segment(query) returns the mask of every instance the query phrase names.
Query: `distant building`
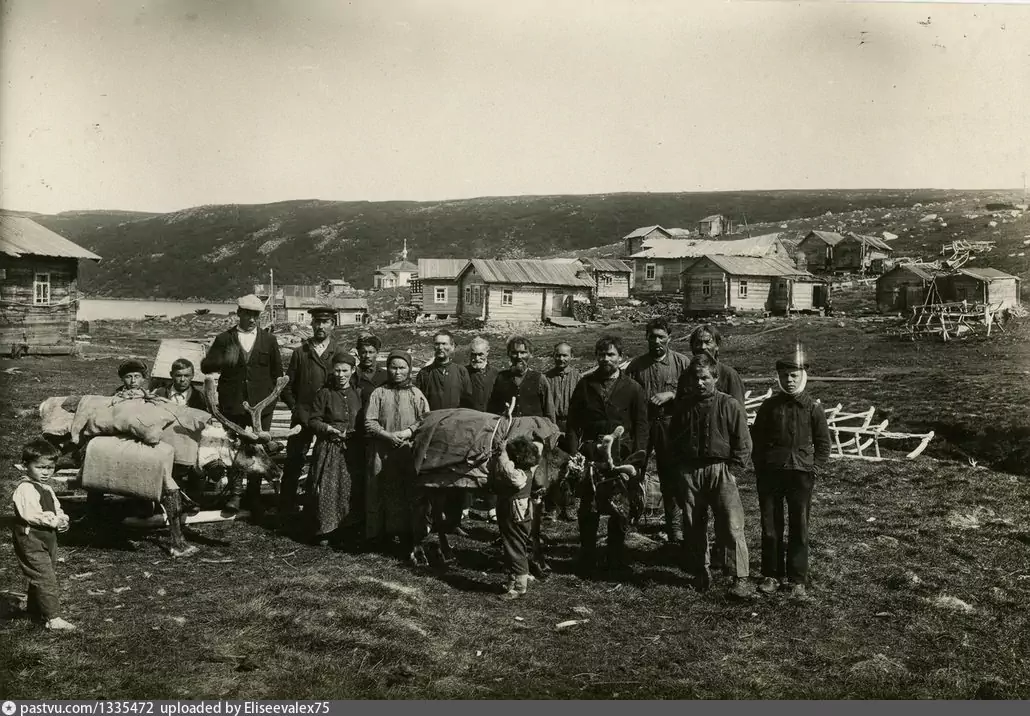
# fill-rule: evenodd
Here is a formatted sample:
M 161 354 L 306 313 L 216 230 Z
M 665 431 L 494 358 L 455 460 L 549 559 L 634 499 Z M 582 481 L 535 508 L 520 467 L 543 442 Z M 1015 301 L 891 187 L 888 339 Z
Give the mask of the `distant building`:
M 703 218 L 698 223 L 698 232 L 701 237 L 716 237 L 724 234 L 728 234 L 732 233 L 732 224 L 724 215 L 712 215 Z
M 886 267 L 886 261 L 895 254 L 893 248 L 883 240 L 877 237 L 857 234 L 852 232 L 843 235 L 837 232 L 821 231 L 811 231 L 800 241 L 797 251 L 804 254 L 807 268 L 827 272 L 856 273 L 882 273 Z
M 931 265 L 915 263 L 900 264 L 877 278 L 876 285 L 876 301 L 878 311 L 882 313 L 903 313 L 914 307 L 923 305 L 926 300 L 928 290 L 933 283 L 936 269 Z
M 1004 309 L 1014 307 L 1019 303 L 1020 289 L 1020 278 L 993 268 L 962 267 L 947 275 L 938 277 L 936 281 L 938 291 L 943 301 L 967 301 L 971 303 L 984 303 Z
M 626 244 L 626 255 L 631 256 L 642 250 L 644 244 L 655 239 L 670 239 L 674 238 L 669 231 L 658 225 L 654 225 L 639 228 L 623 237 Z
M 804 236 L 798 245 L 797 251 L 804 254 L 807 269 L 811 271 L 822 271 L 829 272 L 833 271 L 834 249 L 844 238 L 841 234 L 835 232 L 814 230 Z
M 573 305 L 577 301 L 590 301 L 594 280 L 579 264 L 559 263 L 538 260 L 500 260 L 472 259 L 464 268 L 457 279 L 461 290 L 458 311 L 460 317 L 489 322 L 533 323 L 545 321 L 551 317 L 574 317 Z
M 762 258 L 739 256 L 707 255 L 694 260 L 683 272 L 683 315 L 694 316 L 710 313 L 741 312 L 786 313 L 790 311 L 814 311 L 824 309 L 828 293 L 828 286 L 809 273 L 777 258 Z
M 417 279 L 411 282 L 412 303 L 421 306 L 422 316 L 430 316 L 440 319 L 447 319 L 457 314 L 459 302 L 458 278 L 461 272 L 469 263 L 469 259 L 428 259 L 419 259 L 417 269 Z
M 7 354 L 68 354 L 74 352 L 77 333 L 77 315 L 79 294 L 77 286 L 79 260 L 101 261 L 101 257 L 27 218 L 8 214 L 0 214 L 0 336 L 0 352 Z
M 710 255 L 745 256 L 756 258 L 775 258 L 788 263 L 792 262 L 792 257 L 776 233 L 747 238 L 714 240 L 706 239 L 650 239 L 642 250 L 628 257 L 633 269 L 632 292 L 636 295 L 678 294 L 682 291 L 682 271 L 698 257 Z
M 630 294 L 630 282 L 632 275 L 632 267 L 619 259 L 601 258 L 591 258 L 581 258 L 579 262 L 594 279 L 594 295 L 599 298 L 628 298 Z
M 418 266 L 406 260 L 401 260 L 377 269 L 373 276 L 373 288 L 377 289 L 383 289 L 409 286 L 411 282 L 418 274 Z
M 285 302 L 286 322 L 304 325 L 311 323 L 311 316 L 307 311 L 313 307 L 328 307 L 334 310 L 336 326 L 343 326 L 361 324 L 368 320 L 368 310 L 367 299 L 363 297 L 345 296 L 333 296 L 321 298 L 304 298 L 292 296 L 287 296 Z

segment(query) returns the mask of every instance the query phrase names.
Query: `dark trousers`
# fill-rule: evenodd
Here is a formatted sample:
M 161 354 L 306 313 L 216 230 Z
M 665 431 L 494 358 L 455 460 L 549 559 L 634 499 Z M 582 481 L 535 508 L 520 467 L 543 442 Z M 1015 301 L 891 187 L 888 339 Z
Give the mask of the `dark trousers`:
M 293 509 L 296 505 L 299 480 L 314 436 L 313 432 L 306 427 L 302 426 L 301 431 L 287 439 L 286 455 L 279 495 L 279 510 L 284 513 Z
M 497 510 L 498 524 L 502 545 L 503 563 L 507 577 L 514 578 L 529 574 L 529 557 L 532 541 L 533 514 L 535 510 L 530 500 L 505 497 L 497 499 Z
M 581 558 L 586 566 L 591 567 L 596 566 L 597 556 L 597 537 L 602 514 L 598 510 L 589 474 L 580 479 L 579 506 L 577 514 L 581 541 Z M 625 565 L 625 543 L 629 525 L 628 519 L 606 512 L 608 516 L 606 546 L 608 567 L 619 567 Z
M 52 530 L 29 528 L 27 535 L 24 526 L 15 526 L 12 531 L 16 557 L 22 570 L 30 583 L 27 592 L 29 613 L 38 618 L 47 620 L 60 615 L 59 590 L 55 569 L 57 558 L 57 541 L 56 532 Z
M 806 471 L 782 470 L 764 470 L 757 474 L 757 485 L 760 507 L 762 534 L 762 573 L 764 577 L 787 578 L 803 583 L 807 582 L 809 557 L 809 521 L 811 498 L 814 485 L 814 474 Z M 787 540 L 784 539 L 784 507 L 786 503 Z
M 649 461 L 652 450 L 654 452 L 664 510 L 666 533 L 670 541 L 683 541 L 682 512 L 677 498 L 680 487 L 680 480 L 675 459 L 675 452 L 670 436 L 671 418 L 654 420 L 651 426 L 647 457 Z
M 708 514 L 710 508 L 714 517 L 716 541 L 723 549 L 723 567 L 729 576 L 745 578 L 749 575 L 749 556 L 744 535 L 745 517 L 735 478 L 724 463 L 714 463 L 706 465 L 683 465 L 680 469 L 680 487 L 679 498 L 682 511 L 684 542 L 684 567 L 691 575 L 702 576 L 709 572 Z

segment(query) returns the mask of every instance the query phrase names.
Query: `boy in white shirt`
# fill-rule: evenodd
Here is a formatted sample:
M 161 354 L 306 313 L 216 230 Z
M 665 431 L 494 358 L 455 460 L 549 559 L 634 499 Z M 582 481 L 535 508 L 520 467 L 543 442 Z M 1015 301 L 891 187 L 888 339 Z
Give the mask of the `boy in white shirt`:
M 48 630 L 75 630 L 75 626 L 60 617 L 59 588 L 56 575 L 57 549 L 57 533 L 67 531 L 70 523 L 68 516 L 64 513 L 53 490 L 46 482 L 53 476 L 59 451 L 44 439 L 38 439 L 25 446 L 22 453 L 22 462 L 27 474 L 16 488 L 12 497 L 15 513 L 15 522 L 12 528 L 12 536 L 19 565 L 29 581 L 28 596 L 29 613 L 41 621 Z

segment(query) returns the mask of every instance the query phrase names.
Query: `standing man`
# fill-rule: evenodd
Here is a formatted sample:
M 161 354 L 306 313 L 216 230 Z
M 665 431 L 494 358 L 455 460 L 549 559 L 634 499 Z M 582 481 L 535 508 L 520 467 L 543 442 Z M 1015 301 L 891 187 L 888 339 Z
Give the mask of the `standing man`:
M 488 404 L 499 370 L 489 362 L 490 343 L 482 337 L 477 337 L 470 343 L 470 359 L 468 367 L 468 371 L 470 378 L 471 392 L 467 407 L 482 412 L 488 412 Z M 497 521 L 496 508 L 497 496 L 490 491 L 483 499 L 487 507 L 487 519 L 491 522 Z M 463 505 L 471 505 L 471 494 L 463 501 Z M 463 515 L 467 513 L 463 509 Z
M 314 399 L 319 390 L 327 386 L 332 373 L 335 355 L 344 352 L 331 340 L 335 312 L 330 307 L 314 307 L 307 310 L 311 317 L 312 337 L 304 341 L 292 354 L 287 371 L 290 380 L 280 396 L 292 412 L 291 427 L 300 425 L 301 431 L 287 440 L 286 457 L 280 490 L 278 511 L 282 522 L 295 510 L 299 480 L 314 434 L 309 426 Z
M 737 486 L 737 475 L 741 475 L 750 457 L 752 445 L 744 406 L 716 388 L 718 365 L 706 354 L 692 357 L 681 383 L 686 391 L 677 399 L 671 433 L 676 450 L 680 482 L 679 498 L 683 521 L 685 570 L 696 578 L 698 590 L 704 591 L 710 586 L 708 528 L 708 507 L 714 512 L 716 540 L 724 549 L 725 566 L 734 580 L 729 595 L 740 598 L 750 596 L 749 559 L 744 533 L 745 517 Z
M 362 335 L 357 339 L 355 347 L 358 355 L 357 367 L 352 377 L 352 386 L 360 393 L 361 404 L 354 428 L 353 437 L 348 441 L 347 460 L 352 479 L 351 498 L 351 513 L 358 522 L 364 522 L 367 476 L 370 470 L 371 448 L 365 424 L 365 417 L 372 391 L 388 382 L 387 368 L 379 366 L 378 356 L 381 349 L 381 340 L 375 335 Z M 363 529 L 358 534 L 366 534 Z
M 553 367 L 545 373 L 551 388 L 551 401 L 555 415 L 555 421 L 562 434 L 559 439 L 559 446 L 564 453 L 568 453 L 567 423 L 571 396 L 581 377 L 580 372 L 572 365 L 573 353 L 571 345 L 563 342 L 555 344 L 552 355 Z M 575 496 L 561 493 L 561 477 L 568 465 L 568 454 L 562 456 L 558 468 L 559 478 L 554 481 L 545 498 L 544 507 L 545 513 L 550 515 L 549 519 L 554 519 L 554 507 L 560 507 L 559 517 L 564 521 L 572 520 L 568 510 Z
M 704 324 L 694 329 L 690 335 L 689 340 L 691 351 L 694 356 L 705 354 L 712 358 L 717 364 L 718 377 L 716 387 L 718 391 L 728 394 L 744 406 L 745 402 L 745 392 L 743 383 L 737 371 L 719 359 L 719 354 L 722 338 L 717 328 L 709 324 Z
M 467 368 L 453 363 L 453 355 L 455 348 L 453 336 L 448 330 L 442 329 L 435 334 L 433 339 L 434 353 L 434 363 L 421 369 L 414 381 L 415 387 L 425 395 L 431 410 L 449 409 L 469 406 L 471 402 L 471 381 Z M 463 516 L 471 506 L 471 494 L 465 490 L 449 490 L 446 496 L 446 532 L 466 536 L 460 525 Z
M 648 463 L 653 451 L 655 458 L 665 516 L 666 535 L 670 545 L 677 546 L 683 541 L 682 518 L 678 507 L 677 492 L 677 476 L 672 442 L 669 434 L 672 418 L 672 411 L 680 379 L 690 361 L 687 357 L 669 349 L 670 332 L 667 320 L 659 316 L 648 322 L 645 329 L 648 348 L 648 354 L 634 359 L 627 368 L 627 374 L 642 386 L 648 403 L 649 438 L 646 450 Z
M 283 375 L 282 361 L 278 344 L 271 332 L 258 329 L 258 319 L 265 305 L 255 294 L 239 298 L 237 305 L 238 325 L 217 335 L 201 364 L 201 369 L 204 374 L 219 373 L 218 390 L 219 408 L 226 418 L 242 427 L 250 426 L 256 431 L 270 430 L 274 405 L 268 405 L 261 415 L 261 425 L 251 425 L 251 417 L 243 407 L 245 401 L 255 405 L 273 393 L 278 379 Z M 239 512 L 244 486 L 238 476 L 233 476 L 232 496 L 226 506 L 226 512 Z M 255 512 L 260 509 L 260 480 L 251 478 L 246 486 L 247 498 Z
M 577 454 L 584 442 L 592 442 L 604 435 L 611 434 L 617 426 L 623 426 L 624 434 L 612 447 L 612 454 L 617 461 L 621 455 L 646 449 L 648 432 L 647 413 L 647 402 L 641 386 L 619 369 L 623 354 L 622 340 L 615 336 L 606 336 L 599 339 L 595 345 L 597 369 L 582 378 L 571 396 L 567 427 L 571 454 Z M 600 517 L 595 504 L 593 488 L 588 479 L 581 479 L 579 492 L 580 502 L 578 513 L 581 543 L 580 569 L 586 574 L 596 569 L 596 543 Z M 615 569 L 624 568 L 624 545 L 629 521 L 613 515 L 608 518 L 607 532 L 608 566 Z

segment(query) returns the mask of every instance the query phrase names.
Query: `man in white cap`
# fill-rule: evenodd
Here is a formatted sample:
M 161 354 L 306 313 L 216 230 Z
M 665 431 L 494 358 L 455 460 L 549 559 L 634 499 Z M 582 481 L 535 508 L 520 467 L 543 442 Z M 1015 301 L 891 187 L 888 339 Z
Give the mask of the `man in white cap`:
M 251 417 L 243 407 L 245 401 L 254 406 L 273 392 L 278 378 L 284 374 L 279 346 L 273 334 L 258 327 L 258 319 L 265 306 L 256 295 L 250 294 L 237 300 L 238 325 L 217 335 L 201 364 L 202 373 L 219 373 L 218 388 L 219 408 L 226 418 L 243 427 L 251 426 Z M 232 488 L 232 495 L 225 509 L 231 513 L 239 510 L 244 486 L 236 479 Z M 253 478 L 247 485 L 248 500 L 254 510 L 259 510 L 260 482 Z M 261 413 L 261 425 L 252 428 L 266 431 L 270 429 L 274 405 L 270 405 Z

